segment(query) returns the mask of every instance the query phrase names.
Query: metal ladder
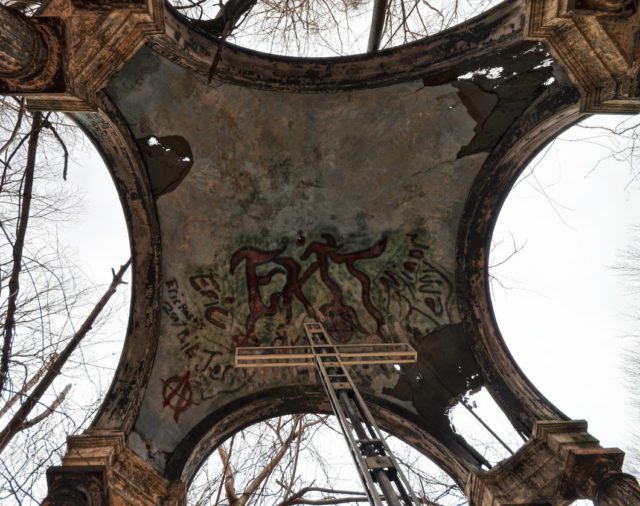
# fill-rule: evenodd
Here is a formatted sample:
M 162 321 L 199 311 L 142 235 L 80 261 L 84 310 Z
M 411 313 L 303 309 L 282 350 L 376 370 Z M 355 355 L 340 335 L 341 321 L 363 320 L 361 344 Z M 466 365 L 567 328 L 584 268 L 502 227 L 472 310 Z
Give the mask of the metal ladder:
M 334 412 L 337 417 L 370 503 L 376 506 L 383 506 L 383 497 L 387 505 L 398 506 L 416 506 L 420 504 L 390 450 L 375 421 L 342 362 L 338 351 L 333 344 L 323 325 L 317 322 L 304 323 L 305 333 L 314 354 L 316 366 Z

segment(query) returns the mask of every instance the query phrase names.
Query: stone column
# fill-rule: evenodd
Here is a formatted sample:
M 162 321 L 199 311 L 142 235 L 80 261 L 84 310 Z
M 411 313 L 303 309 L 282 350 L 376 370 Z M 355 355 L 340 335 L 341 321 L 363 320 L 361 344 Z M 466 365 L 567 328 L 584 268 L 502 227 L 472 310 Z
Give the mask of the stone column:
M 478 471 L 471 473 L 465 491 L 472 506 L 522 506 L 535 504 L 566 505 L 577 499 L 594 499 L 597 506 L 640 506 L 637 482 L 631 477 L 620 472 L 625 453 L 615 448 L 601 448 L 597 439 L 587 433 L 587 424 L 583 421 L 545 421 L 536 423 L 530 440 L 511 457 L 503 461 L 489 471 Z
M 115 431 L 96 429 L 89 429 L 82 435 L 69 437 L 67 452 L 60 466 L 50 468 L 47 473 L 49 492 L 42 506 L 186 506 L 186 488 L 183 482 L 170 482 L 161 476 L 157 471 L 126 447 L 123 433 Z
M 65 89 L 63 57 L 64 30 L 62 21 L 56 18 L 30 18 L 13 9 L 0 5 L 0 94 L 30 95 L 39 93 L 44 94 L 58 93 Z
M 632 113 L 640 111 L 640 93 L 638 59 L 640 52 L 640 13 L 637 0 L 525 0 L 525 38 L 544 42 L 552 56 L 563 68 L 582 95 L 581 107 L 585 112 Z
M 47 470 L 47 479 L 49 492 L 44 504 L 54 506 L 106 506 L 108 502 L 106 472 L 103 467 L 97 466 L 62 467 L 52 467 Z
M 151 35 L 163 33 L 164 28 L 163 0 L 47 0 L 35 17 L 27 17 L 14 10 L 0 6 L 0 93 L 26 96 L 30 109 L 67 111 L 97 111 L 97 95 L 107 84 L 109 80 L 135 53 Z
M 633 476 L 623 473 L 615 473 L 609 475 L 598 484 L 595 494 L 594 501 L 595 506 L 640 506 L 640 486 L 637 480 Z
M 32 21 L 17 11 L 0 5 L 0 78 L 20 78 L 32 75 L 40 71 L 47 59 L 47 50 L 44 40 Z

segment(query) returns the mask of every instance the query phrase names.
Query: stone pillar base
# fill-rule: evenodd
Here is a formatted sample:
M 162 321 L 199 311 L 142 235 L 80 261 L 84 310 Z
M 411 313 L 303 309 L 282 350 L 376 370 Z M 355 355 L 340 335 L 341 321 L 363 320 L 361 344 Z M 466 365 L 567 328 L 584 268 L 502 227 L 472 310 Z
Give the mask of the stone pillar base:
M 49 492 L 42 506 L 186 506 L 186 488 L 183 482 L 170 482 L 159 475 L 157 471 L 126 447 L 124 441 L 124 436 L 121 432 L 97 429 L 89 429 L 82 435 L 69 437 L 68 442 L 68 449 L 61 466 L 53 467 L 48 470 L 47 476 Z
M 464 490 L 473 506 L 509 506 L 546 504 L 555 505 L 566 505 L 577 499 L 594 499 L 599 484 L 609 475 L 620 471 L 625 454 L 617 448 L 607 449 L 601 448 L 597 439 L 588 434 L 586 421 L 546 421 L 536 423 L 530 440 L 510 458 L 502 462 L 489 471 L 472 473 Z

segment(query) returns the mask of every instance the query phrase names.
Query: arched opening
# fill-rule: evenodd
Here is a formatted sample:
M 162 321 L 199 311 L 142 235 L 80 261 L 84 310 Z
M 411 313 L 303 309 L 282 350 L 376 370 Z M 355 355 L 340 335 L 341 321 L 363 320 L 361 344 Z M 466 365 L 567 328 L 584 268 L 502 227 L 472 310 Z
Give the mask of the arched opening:
M 111 175 L 96 148 L 78 125 L 62 114 L 29 112 L 23 100 L 7 97 L 0 104 L 0 157 L 3 168 L 0 208 L 4 240 L 0 242 L 2 261 L 2 320 L 3 338 L 11 328 L 10 346 L 7 354 L 8 370 L 0 398 L 0 427 L 3 437 L 3 449 L 0 469 L 0 503 L 38 504 L 46 492 L 46 469 L 59 464 L 68 435 L 82 432 L 93 420 L 111 383 L 122 352 L 130 312 L 131 274 L 126 272 L 114 295 L 104 306 L 86 334 L 83 324 L 97 307 L 119 267 L 127 263 L 131 255 L 124 212 Z M 18 261 L 21 266 L 16 285 L 7 285 Z M 17 285 L 15 305 L 10 301 Z M 19 256 L 16 244 L 23 243 Z
M 637 302 L 629 276 L 621 267 L 626 265 L 634 271 L 633 259 L 628 256 L 638 239 L 634 231 L 640 212 L 636 146 L 638 117 L 594 116 L 568 130 L 544 148 L 529 164 L 513 187 L 501 211 L 494 232 L 490 273 L 493 308 L 503 337 L 517 364 L 542 393 L 572 419 L 588 419 L 590 432 L 606 447 L 617 446 L 627 452 L 626 465 L 632 471 L 636 459 L 633 429 L 638 414 L 634 412 L 629 377 L 634 373 L 628 366 L 628 349 L 637 348 Z
M 242 504 L 277 504 L 282 505 L 307 504 L 311 501 L 319 501 L 323 504 L 349 504 L 368 503 L 335 416 L 313 414 L 295 414 L 269 419 L 252 425 L 234 434 L 209 455 L 193 478 L 188 493 L 188 505 L 218 504 L 225 505 L 236 499 Z M 466 504 L 463 492 L 452 479 L 425 456 L 397 438 L 386 434 L 388 444 L 397 458 L 415 493 L 429 504 L 453 505 Z
M 382 50 L 410 43 L 453 27 L 499 4 L 500 0 L 470 0 L 455 3 L 439 0 L 432 2 L 393 0 L 382 2 L 370 0 L 343 0 L 319 2 L 300 2 L 286 3 L 254 0 L 218 2 L 211 0 L 172 0 L 170 4 L 174 10 L 184 16 L 190 24 L 214 36 L 242 47 L 270 54 L 299 57 L 331 57 L 370 53 L 371 24 L 376 23 L 374 13 L 377 9 L 384 13 L 380 19 L 378 40 L 375 50 Z

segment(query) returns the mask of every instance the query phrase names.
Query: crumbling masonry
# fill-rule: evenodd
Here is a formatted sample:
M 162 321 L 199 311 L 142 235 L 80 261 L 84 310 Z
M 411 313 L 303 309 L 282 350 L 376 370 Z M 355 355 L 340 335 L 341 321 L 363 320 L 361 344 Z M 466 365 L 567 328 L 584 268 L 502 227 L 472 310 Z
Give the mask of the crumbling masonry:
M 407 341 L 418 351 L 418 363 L 398 370 L 383 367 L 353 372 L 380 425 L 424 452 L 454 478 L 475 506 L 544 504 L 563 505 L 577 498 L 592 498 L 598 506 L 640 504 L 638 481 L 621 472 L 623 452 L 601 447 L 582 421 L 570 421 L 529 382 L 510 356 L 493 317 L 487 284 L 488 244 L 498 211 L 516 177 L 540 147 L 589 113 L 640 111 L 639 68 L 640 15 L 636 1 L 590 0 L 508 0 L 462 25 L 402 47 L 342 58 L 314 59 L 275 57 L 226 44 L 210 83 L 207 76 L 221 41 L 185 21 L 161 0 L 48 0 L 33 18 L 0 7 L 0 93 L 26 95 L 30 108 L 63 111 L 81 125 L 101 151 L 117 187 L 129 226 L 133 263 L 133 305 L 123 354 L 110 390 L 90 430 L 70 438 L 62 466 L 49 469 L 47 505 L 184 505 L 187 483 L 209 452 L 241 427 L 267 417 L 298 411 L 327 411 L 329 407 L 316 378 L 306 370 L 250 371 L 233 368 L 233 353 L 236 346 L 296 344 L 304 316 L 322 318 L 339 342 Z M 445 412 L 464 392 L 486 387 L 518 432 L 529 440 L 515 455 L 486 472 L 482 456 L 450 427 Z M 502 69 L 490 77 L 486 69 Z

